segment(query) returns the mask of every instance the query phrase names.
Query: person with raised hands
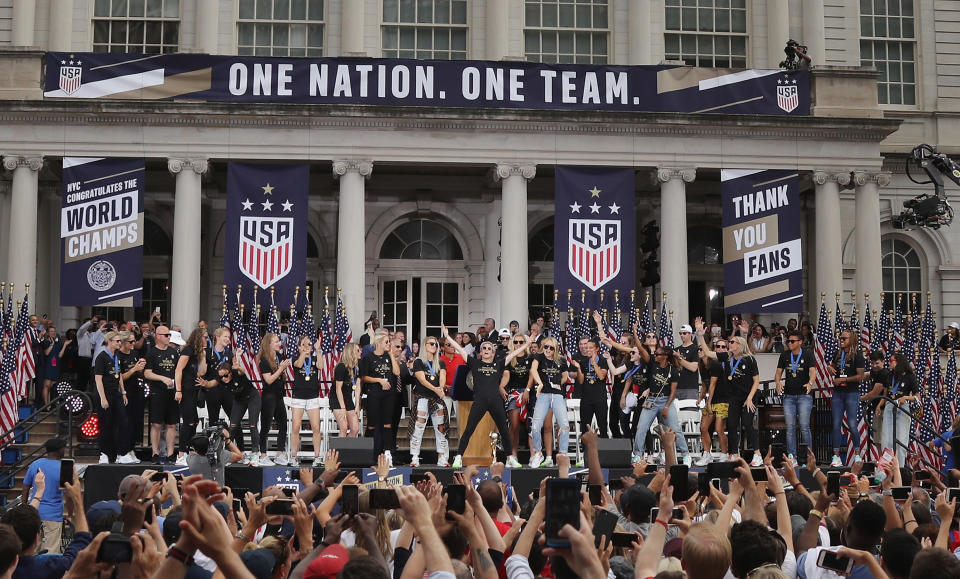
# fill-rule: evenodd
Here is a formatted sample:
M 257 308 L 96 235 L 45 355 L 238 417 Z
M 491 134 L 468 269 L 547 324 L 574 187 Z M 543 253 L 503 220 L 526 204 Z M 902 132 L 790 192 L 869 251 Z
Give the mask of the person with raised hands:
M 674 504 L 672 496 L 674 487 L 670 484 L 670 476 L 666 475 L 663 488 L 661 490 L 658 504 L 659 510 L 657 517 L 654 521 L 645 539 L 640 543 L 634 543 L 635 554 L 635 577 L 643 579 L 655 577 L 666 537 Z
M 413 486 L 401 486 L 396 489 L 399 502 L 405 518 L 412 524 L 420 540 L 418 549 L 423 549 L 427 571 L 431 579 L 454 579 L 451 559 L 433 523 L 429 506 L 425 497 Z

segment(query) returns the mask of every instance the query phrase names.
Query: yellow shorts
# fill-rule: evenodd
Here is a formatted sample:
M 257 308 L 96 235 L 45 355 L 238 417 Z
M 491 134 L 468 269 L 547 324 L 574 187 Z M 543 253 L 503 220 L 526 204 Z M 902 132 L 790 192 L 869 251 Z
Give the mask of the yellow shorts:
M 720 403 L 712 405 L 713 414 L 718 418 L 728 418 L 728 409 L 729 407 L 727 403 Z

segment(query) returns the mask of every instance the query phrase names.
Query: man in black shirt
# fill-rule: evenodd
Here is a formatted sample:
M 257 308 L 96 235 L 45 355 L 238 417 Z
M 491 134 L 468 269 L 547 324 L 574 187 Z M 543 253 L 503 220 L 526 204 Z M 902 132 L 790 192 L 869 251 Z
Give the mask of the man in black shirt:
M 813 405 L 812 389 L 816 381 L 816 363 L 813 355 L 802 347 L 803 340 L 798 331 L 792 331 L 787 334 L 787 350 L 781 353 L 775 375 L 776 393 L 783 396 L 783 407 L 787 430 L 787 450 L 789 458 L 797 457 L 797 442 L 796 429 L 798 415 L 802 439 L 807 448 L 812 448 L 812 434 L 810 428 L 810 418 Z
M 144 371 L 144 378 L 150 381 L 150 439 L 152 450 L 153 462 L 161 464 L 166 461 L 167 453 L 172 453 L 180 416 L 178 404 L 175 399 L 175 385 L 174 376 L 179 354 L 170 344 L 171 330 L 166 326 L 160 325 L 155 332 L 155 344 L 146 357 L 146 365 Z M 166 432 L 165 438 L 166 452 L 161 456 L 159 452 L 160 433 L 165 424 Z
M 699 385 L 699 346 L 693 342 L 692 326 L 685 324 L 680 327 L 679 333 L 681 340 L 681 345 L 674 349 L 679 355 L 680 368 L 679 373 L 677 399 L 692 399 L 698 395 Z

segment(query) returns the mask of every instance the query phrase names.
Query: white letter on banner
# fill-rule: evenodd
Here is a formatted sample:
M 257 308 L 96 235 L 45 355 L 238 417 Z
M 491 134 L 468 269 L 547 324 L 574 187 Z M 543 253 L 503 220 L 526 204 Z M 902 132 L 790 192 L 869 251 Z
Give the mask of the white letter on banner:
M 417 66 L 415 70 L 415 94 L 417 99 L 432 99 L 434 87 L 434 66 Z
M 744 267 L 744 284 L 746 285 L 799 270 L 802 268 L 801 257 L 801 239 L 796 239 L 744 253 L 743 257 Z
M 521 69 L 510 69 L 509 73 L 510 81 L 510 101 L 515 102 L 524 102 L 524 95 L 520 93 L 524 87 L 523 76 L 525 72 Z
M 267 96 L 271 95 L 272 64 L 266 64 L 254 63 L 254 95 L 258 96 L 261 95 Z
M 628 104 L 628 76 L 626 72 L 606 72 L 606 104 L 613 104 L 616 98 L 620 97 L 620 103 L 624 105 Z
M 495 68 L 486 68 L 486 86 L 485 97 L 487 101 L 495 100 L 502 101 L 504 94 L 504 80 L 503 69 Z
M 556 76 L 556 71 L 548 69 L 539 71 L 541 76 L 544 80 L 544 103 L 553 103 L 553 81 Z
M 319 65 L 315 64 L 310 64 L 310 96 L 318 96 L 327 97 L 327 78 L 328 64 L 323 64 Z
M 230 67 L 229 82 L 229 90 L 232 95 L 238 96 L 246 94 L 248 73 L 246 65 L 242 63 L 235 63 Z
M 466 67 L 462 73 L 462 93 L 465 99 L 470 100 L 476 100 L 480 94 L 480 75 L 479 70 L 475 67 Z
M 291 73 L 293 66 L 293 64 L 278 64 L 278 78 L 277 95 L 282 96 L 292 96 L 292 91 L 288 86 L 291 81 L 292 83 Z
M 573 92 L 576 88 L 574 81 L 576 77 L 576 71 L 561 71 L 561 85 L 562 103 L 577 103 L 577 97 L 573 95 Z

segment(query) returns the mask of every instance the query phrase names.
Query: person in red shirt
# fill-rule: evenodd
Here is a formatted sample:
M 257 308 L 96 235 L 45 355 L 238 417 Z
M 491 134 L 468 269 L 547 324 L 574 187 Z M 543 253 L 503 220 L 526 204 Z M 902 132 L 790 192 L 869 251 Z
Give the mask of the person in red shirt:
M 446 368 L 446 382 L 444 388 L 445 392 L 449 397 L 457 370 L 461 365 L 465 364 L 465 360 L 456 351 L 447 339 L 441 337 L 439 339 L 442 349 L 442 359 Z

